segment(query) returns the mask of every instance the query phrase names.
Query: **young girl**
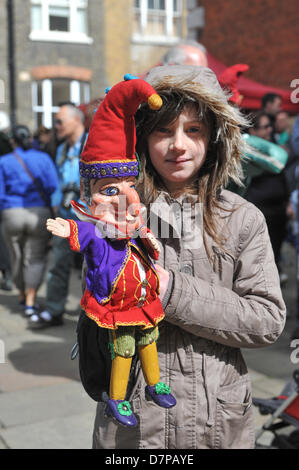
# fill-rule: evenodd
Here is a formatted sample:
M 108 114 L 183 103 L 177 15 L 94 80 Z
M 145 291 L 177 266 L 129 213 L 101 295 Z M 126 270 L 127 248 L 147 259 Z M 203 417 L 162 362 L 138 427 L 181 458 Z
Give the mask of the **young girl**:
M 141 107 L 136 116 L 137 134 L 137 150 L 141 160 L 142 172 L 138 187 L 142 201 L 148 208 L 148 226 L 155 231 L 160 244 L 161 252 L 156 268 L 160 278 L 160 295 L 165 313 L 165 320 L 161 326 L 158 347 L 161 380 L 169 385 L 177 399 L 177 406 L 167 410 L 156 408 L 144 395 L 144 383 L 138 362 L 134 372 L 135 385 L 131 391 L 131 401 L 139 424 L 135 429 L 124 430 L 103 419 L 103 403 L 98 405 L 94 431 L 94 448 L 149 448 L 153 449 L 250 448 L 254 447 L 254 429 L 250 381 L 240 348 L 256 348 L 272 344 L 281 334 L 285 320 L 285 305 L 281 294 L 278 275 L 264 218 L 259 210 L 239 196 L 224 189 L 230 180 L 241 183 L 240 159 L 245 150 L 239 127 L 248 125 L 238 110 L 230 105 L 213 72 L 206 67 L 180 66 L 165 66 L 152 69 L 146 79 L 163 99 L 163 105 L 157 113 Z

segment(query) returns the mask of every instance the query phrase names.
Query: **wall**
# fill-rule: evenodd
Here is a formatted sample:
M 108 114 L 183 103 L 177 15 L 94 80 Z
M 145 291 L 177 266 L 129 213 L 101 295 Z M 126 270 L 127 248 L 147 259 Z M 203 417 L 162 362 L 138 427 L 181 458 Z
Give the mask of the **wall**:
M 8 68 L 7 45 L 8 40 L 7 23 L 7 14 L 6 5 L 2 5 L 2 8 L 0 8 L 0 62 L 1 66 L 0 71 L 1 89 L 4 88 L 4 103 L 0 99 L 0 111 L 5 111 L 9 116 L 9 81 Z
M 216 58 L 228 65 L 232 65 L 236 63 L 247 63 L 250 67 L 250 71 L 245 75 L 262 83 L 287 89 L 294 78 L 299 78 L 299 58 L 298 49 L 299 27 L 299 6 L 297 0 L 253 0 L 249 2 L 245 0 L 199 0 L 198 4 L 205 7 L 205 27 L 200 40 Z
M 19 122 L 26 122 L 32 129 L 34 125 L 32 111 L 32 95 L 31 91 L 32 75 L 32 70 L 38 71 L 38 67 L 53 66 L 58 66 L 61 70 L 74 67 L 79 67 L 87 69 L 91 71 L 91 78 L 90 82 L 91 92 L 91 98 L 95 98 L 102 95 L 108 83 L 105 71 L 105 62 L 103 59 L 105 42 L 103 33 L 104 29 L 103 0 L 89 0 L 88 19 L 88 35 L 93 38 L 93 44 L 78 44 L 58 42 L 34 41 L 29 38 L 31 28 L 30 21 L 30 2 L 22 0 L 15 0 L 14 4 L 15 20 L 15 47 L 16 81 L 17 117 Z
M 112 86 L 122 80 L 125 73 L 130 73 L 131 69 L 130 49 L 131 25 L 131 18 L 132 0 L 104 0 L 104 14 L 105 18 L 104 35 L 105 49 L 104 53 L 105 61 L 105 68 L 108 79 L 109 85 Z

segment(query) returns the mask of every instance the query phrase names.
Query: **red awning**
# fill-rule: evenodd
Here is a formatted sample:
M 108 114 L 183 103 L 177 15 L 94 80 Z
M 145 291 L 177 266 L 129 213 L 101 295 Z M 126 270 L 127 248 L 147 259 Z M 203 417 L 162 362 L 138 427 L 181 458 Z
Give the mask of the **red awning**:
M 241 107 L 245 109 L 254 109 L 256 110 L 261 108 L 261 97 L 267 93 L 276 93 L 280 95 L 283 101 L 282 108 L 287 111 L 293 114 L 299 114 L 299 103 L 296 104 L 291 102 L 290 96 L 294 89 L 286 90 L 261 84 L 253 80 L 248 78 L 244 74 L 238 79 L 237 86 L 240 93 L 243 97 L 241 104 Z M 218 77 L 227 67 L 227 66 L 216 59 L 209 53 L 207 53 L 208 64 Z

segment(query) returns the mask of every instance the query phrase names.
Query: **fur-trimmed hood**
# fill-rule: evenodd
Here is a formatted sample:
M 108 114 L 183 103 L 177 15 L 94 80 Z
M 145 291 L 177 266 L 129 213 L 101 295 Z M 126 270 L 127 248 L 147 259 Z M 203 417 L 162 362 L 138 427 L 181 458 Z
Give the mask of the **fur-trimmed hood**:
M 210 68 L 202 66 L 182 65 L 174 65 L 170 66 L 158 66 L 150 70 L 145 79 L 149 83 L 158 87 L 165 88 L 165 84 L 167 87 L 172 86 L 176 87 L 178 83 L 184 81 L 190 85 L 190 92 L 193 88 L 193 84 L 199 85 L 217 94 L 220 99 L 227 101 L 228 96 L 222 89 L 214 72 Z

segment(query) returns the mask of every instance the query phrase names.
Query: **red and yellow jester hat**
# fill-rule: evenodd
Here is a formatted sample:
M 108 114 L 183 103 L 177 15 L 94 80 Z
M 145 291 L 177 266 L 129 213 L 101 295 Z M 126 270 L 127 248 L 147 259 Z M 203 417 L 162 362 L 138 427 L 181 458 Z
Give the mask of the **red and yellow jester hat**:
M 159 109 L 162 105 L 162 100 L 152 87 L 145 81 L 138 78 L 134 79 L 123 81 L 112 87 L 98 109 L 91 124 L 88 137 L 82 153 L 79 165 L 80 169 L 80 176 L 85 178 L 94 179 L 112 177 L 119 177 L 138 176 L 138 163 L 136 159 L 135 152 L 136 136 L 134 116 L 140 104 L 144 102 L 148 103 L 151 109 Z

